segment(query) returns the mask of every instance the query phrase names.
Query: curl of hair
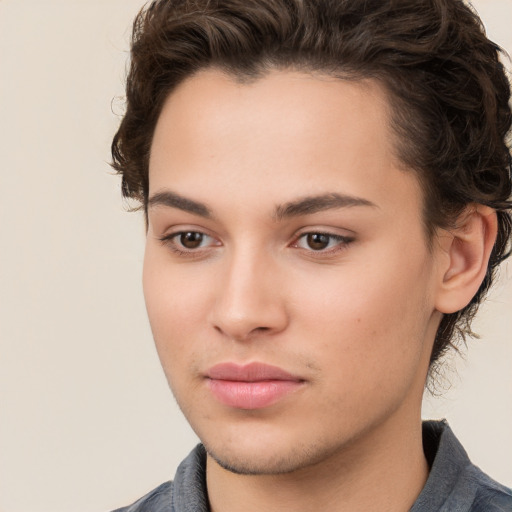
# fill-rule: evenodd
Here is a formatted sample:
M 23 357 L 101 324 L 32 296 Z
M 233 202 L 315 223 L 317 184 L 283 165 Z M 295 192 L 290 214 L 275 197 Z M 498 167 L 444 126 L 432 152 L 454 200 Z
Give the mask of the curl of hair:
M 280 0 L 155 0 L 141 11 L 134 21 L 130 65 L 126 89 L 126 111 L 112 144 L 112 167 L 122 175 L 122 192 L 127 197 L 136 199 L 147 208 L 149 159 L 153 133 L 164 102 L 176 86 L 200 70 L 211 67 L 219 68 L 241 82 L 254 80 L 273 69 L 290 69 L 327 74 L 347 80 L 376 79 L 388 90 L 392 110 L 391 123 L 395 133 L 397 154 L 403 166 L 416 172 L 424 192 L 424 222 L 429 244 L 437 227 L 450 228 L 467 206 L 476 203 L 490 206 L 498 212 L 498 235 L 482 285 L 469 304 L 457 313 L 444 315 L 437 333 L 431 358 L 431 371 L 446 349 L 472 334 L 471 321 L 495 277 L 497 266 L 509 254 L 512 228 L 511 214 L 512 164 L 509 135 L 512 119 L 509 82 L 499 56 L 501 49 L 487 38 L 481 22 L 475 12 L 460 0 Z

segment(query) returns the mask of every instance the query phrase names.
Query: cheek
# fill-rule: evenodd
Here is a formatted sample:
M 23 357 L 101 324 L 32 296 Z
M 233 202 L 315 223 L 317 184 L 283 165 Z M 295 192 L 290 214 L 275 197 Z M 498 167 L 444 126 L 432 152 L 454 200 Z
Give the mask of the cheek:
M 169 265 L 164 255 L 156 254 L 148 247 L 145 254 L 143 276 L 143 285 L 146 307 L 156 347 L 164 367 L 185 356 L 192 345 L 190 342 L 197 327 L 197 318 L 204 314 L 204 295 L 201 291 L 208 287 L 193 276 L 184 274 L 179 267 Z
M 384 265 L 380 260 L 355 270 L 355 265 L 345 272 L 343 268 L 336 269 L 320 281 L 315 288 L 301 289 L 301 312 L 296 311 L 296 317 L 302 318 L 302 329 L 317 341 L 318 355 L 343 385 L 353 382 L 363 385 L 372 385 L 382 386 L 385 381 L 393 382 L 405 378 L 412 378 L 422 357 L 425 346 L 426 330 L 431 316 L 425 291 L 428 283 L 424 276 L 429 273 L 416 254 L 414 265 L 408 264 L 406 259 L 401 259 L 400 264 Z
M 196 370 L 201 367 L 200 355 L 205 351 L 198 350 L 197 340 L 202 340 L 206 338 L 205 333 L 200 331 L 201 327 L 197 320 L 205 315 L 202 300 L 204 296 L 198 292 L 198 283 L 190 279 L 184 279 L 183 273 L 160 261 L 147 251 L 145 256 L 143 280 L 144 293 L 147 311 L 156 348 L 159 358 L 170 388 L 181 406 L 195 402 L 192 398 L 197 391 L 197 386 L 201 383 L 195 378 L 190 378 L 196 375 Z
M 367 266 L 358 273 L 352 268 L 348 270 L 339 269 L 316 280 L 314 287 L 302 286 L 297 292 L 298 298 L 293 302 L 297 305 L 301 304 L 302 314 L 315 319 L 319 328 L 327 328 L 339 326 L 341 332 L 346 331 L 360 332 L 365 339 L 372 334 L 383 334 L 388 330 L 399 330 L 409 318 L 413 318 L 412 324 L 421 316 L 425 321 L 425 312 L 428 300 L 424 293 L 426 284 L 422 281 L 420 269 L 389 268 L 384 269 Z

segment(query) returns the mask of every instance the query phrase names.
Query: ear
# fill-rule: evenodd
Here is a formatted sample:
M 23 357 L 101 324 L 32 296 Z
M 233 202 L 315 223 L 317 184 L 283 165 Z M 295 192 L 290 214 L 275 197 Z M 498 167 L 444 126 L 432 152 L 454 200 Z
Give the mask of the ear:
M 436 298 L 436 309 L 443 313 L 453 313 L 462 309 L 469 303 L 478 290 L 486 274 L 489 258 L 497 236 L 497 218 L 495 210 L 483 205 L 472 204 L 467 207 L 457 220 L 457 226 L 448 232 L 448 236 L 441 239 L 441 245 L 446 257 L 442 261 L 441 275 L 442 280 L 439 284 L 438 292 Z

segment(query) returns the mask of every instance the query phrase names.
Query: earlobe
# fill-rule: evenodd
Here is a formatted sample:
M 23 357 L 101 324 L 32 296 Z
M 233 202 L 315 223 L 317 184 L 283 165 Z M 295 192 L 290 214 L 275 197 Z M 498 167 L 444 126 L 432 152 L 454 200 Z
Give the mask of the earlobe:
M 497 231 L 497 218 L 495 210 L 483 205 L 473 205 L 468 206 L 460 216 L 454 229 L 450 231 L 450 236 L 444 243 L 447 257 L 445 266 L 441 269 L 442 279 L 439 286 L 436 303 L 436 309 L 443 313 L 453 313 L 462 309 L 469 303 L 478 290 L 486 274 L 489 258 L 496 239 Z

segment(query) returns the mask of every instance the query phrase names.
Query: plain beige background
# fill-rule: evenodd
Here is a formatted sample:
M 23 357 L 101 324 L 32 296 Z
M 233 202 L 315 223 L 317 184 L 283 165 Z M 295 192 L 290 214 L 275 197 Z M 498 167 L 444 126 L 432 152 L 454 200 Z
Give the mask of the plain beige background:
M 130 21 L 142 4 L 141 0 L 0 0 L 0 216 L 1 222 L 0 277 L 0 512 L 83 512 L 108 510 L 129 503 L 174 474 L 176 466 L 197 441 L 175 406 L 157 360 L 145 314 L 140 279 L 144 237 L 142 216 L 124 211 L 118 179 L 108 167 L 110 141 L 119 120 L 112 111 L 121 113 Z M 458 372 L 449 375 L 453 388 L 441 399 L 427 400 L 424 417 L 447 417 L 476 463 L 496 478 L 512 486 L 512 267 L 510 263 L 477 326 L 484 338 L 471 344 L 467 362 L 457 361 Z M 479 0 L 474 3 L 483 16 L 491 38 L 512 51 L 512 0 Z

